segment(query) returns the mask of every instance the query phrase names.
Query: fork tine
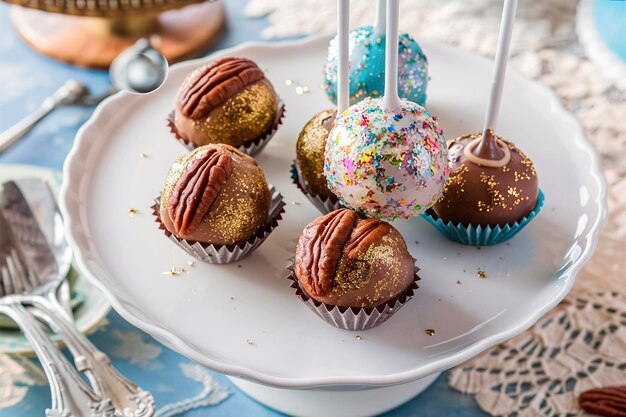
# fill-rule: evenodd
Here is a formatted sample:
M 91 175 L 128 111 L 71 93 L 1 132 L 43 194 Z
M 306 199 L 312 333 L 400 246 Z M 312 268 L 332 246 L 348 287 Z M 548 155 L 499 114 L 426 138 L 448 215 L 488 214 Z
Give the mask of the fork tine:
M 10 278 L 14 286 L 14 291 L 16 294 L 20 294 L 27 290 L 30 284 L 25 280 L 22 272 L 18 266 L 20 264 L 19 260 L 13 256 L 7 256 L 6 262 L 9 273 Z
M 2 277 L 2 284 L 4 291 L 4 295 L 14 294 L 13 293 L 13 287 L 9 274 L 8 268 L 4 264 L 0 269 Z
M 13 248 L 11 251 L 11 255 L 16 272 L 23 286 L 24 290 L 29 291 L 37 287 L 38 284 L 33 280 L 34 276 L 29 272 L 31 271 L 26 270 L 23 263 L 19 257 L 16 250 Z
M 6 295 L 4 287 L 4 266 L 0 266 L 0 297 Z

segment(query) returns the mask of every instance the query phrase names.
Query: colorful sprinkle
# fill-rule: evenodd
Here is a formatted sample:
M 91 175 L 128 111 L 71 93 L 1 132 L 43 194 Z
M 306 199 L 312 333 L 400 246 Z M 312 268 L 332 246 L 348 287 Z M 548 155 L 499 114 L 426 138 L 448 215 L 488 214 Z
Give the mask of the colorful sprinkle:
M 388 114 L 382 108 L 382 99 L 367 98 L 339 115 L 327 142 L 324 165 L 324 171 L 329 187 L 338 197 L 343 204 L 371 217 L 393 220 L 400 218 L 411 218 L 433 205 L 439 198 L 449 173 L 446 142 L 431 114 L 422 107 L 407 100 L 402 100 L 402 114 Z

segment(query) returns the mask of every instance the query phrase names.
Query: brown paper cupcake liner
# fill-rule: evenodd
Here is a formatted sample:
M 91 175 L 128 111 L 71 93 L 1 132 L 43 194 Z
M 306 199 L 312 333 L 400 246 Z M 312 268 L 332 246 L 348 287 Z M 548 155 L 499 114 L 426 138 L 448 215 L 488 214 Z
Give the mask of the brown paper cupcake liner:
M 155 221 L 164 232 L 167 237 L 192 256 L 197 259 L 204 262 L 216 264 L 223 264 L 235 262 L 243 258 L 248 255 L 262 244 L 277 226 L 282 217 L 285 205 L 282 195 L 276 190 L 274 186 L 270 185 L 271 199 L 270 208 L 266 225 L 255 234 L 242 244 L 232 245 L 216 245 L 203 243 L 179 238 L 167 230 L 164 225 L 160 216 L 160 197 L 155 198 L 155 203 L 152 207 Z
M 287 277 L 291 282 L 290 287 L 295 290 L 295 295 L 311 309 L 315 313 L 326 322 L 334 326 L 345 330 L 360 331 L 369 329 L 378 326 L 388 319 L 403 306 L 414 296 L 414 291 L 418 288 L 417 281 L 421 280 L 418 274 L 419 268 L 415 265 L 414 281 L 405 291 L 396 297 L 378 306 L 371 308 L 339 307 L 327 304 L 317 301 L 310 297 L 300 285 L 294 271 L 294 259 L 290 257 L 288 268 L 289 274 Z
M 285 106 L 283 101 L 279 99 L 278 104 L 278 112 L 270 131 L 264 136 L 259 138 L 248 144 L 238 147 L 239 150 L 251 156 L 258 154 L 267 145 L 274 135 L 283 121 L 285 113 Z M 167 124 L 168 128 L 175 138 L 179 141 L 190 151 L 198 147 L 189 140 L 182 137 L 179 133 L 175 125 L 175 112 L 171 111 L 167 118 Z
M 292 181 L 306 197 L 318 210 L 324 214 L 337 210 L 343 206 L 336 196 L 327 197 L 323 197 L 309 190 L 307 185 L 302 177 L 300 169 L 296 161 L 294 161 L 290 167 Z

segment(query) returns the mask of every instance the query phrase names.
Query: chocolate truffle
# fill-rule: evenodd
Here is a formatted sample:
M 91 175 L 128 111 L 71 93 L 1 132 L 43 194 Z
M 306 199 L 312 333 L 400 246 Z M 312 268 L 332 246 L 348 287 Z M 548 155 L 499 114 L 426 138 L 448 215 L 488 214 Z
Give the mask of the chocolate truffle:
M 199 147 L 176 161 L 169 171 L 161 196 L 159 209 L 161 220 L 168 231 L 183 239 L 217 245 L 242 244 L 266 224 L 269 210 L 271 195 L 263 171 L 253 158 L 228 145 L 216 144 Z
M 432 207 L 432 212 L 445 223 L 449 222 L 465 225 L 502 227 L 522 219 L 535 209 L 538 197 L 538 181 L 535 169 L 530 159 L 513 144 L 495 135 L 491 130 L 487 130 L 485 138 L 481 140 L 483 133 L 478 133 L 461 136 L 448 143 L 449 162 L 453 171 L 444 185 L 443 197 Z
M 371 308 L 382 304 L 402 294 L 414 281 L 414 261 L 401 234 L 388 223 L 375 219 L 362 219 L 355 211 L 348 209 L 339 209 L 316 219 L 306 226 L 300 238 L 296 249 L 294 271 L 302 289 L 315 300 L 329 305 L 351 307 Z
M 180 88 L 178 94 L 174 119 L 175 126 L 180 136 L 198 146 L 214 143 L 222 143 L 237 147 L 249 144 L 269 134 L 274 126 L 278 110 L 278 98 L 271 83 L 266 79 L 262 70 L 252 61 L 247 59 L 230 57 L 221 59 L 214 63 L 197 68 L 188 76 Z
M 335 120 L 336 113 L 336 109 L 328 109 L 317 114 L 305 125 L 298 138 L 296 146 L 296 159 L 300 173 L 310 192 L 325 198 L 336 198 L 328 188 L 324 171 L 324 155 L 327 139 Z

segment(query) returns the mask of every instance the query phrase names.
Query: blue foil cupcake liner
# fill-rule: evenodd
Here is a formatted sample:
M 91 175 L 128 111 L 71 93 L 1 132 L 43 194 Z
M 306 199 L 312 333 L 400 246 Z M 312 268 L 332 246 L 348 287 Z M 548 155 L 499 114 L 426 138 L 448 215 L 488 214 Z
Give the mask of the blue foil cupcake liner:
M 537 203 L 535 209 L 527 216 L 512 224 L 508 224 L 503 227 L 499 226 L 492 227 L 488 225 L 484 227 L 471 225 L 467 226 L 450 222 L 445 223 L 440 219 L 434 218 L 431 208 L 420 215 L 449 239 L 456 242 L 467 245 L 482 246 L 487 246 L 501 243 L 510 239 L 521 230 L 538 214 L 544 203 L 544 196 L 541 190 L 539 190 Z
M 300 170 L 296 161 L 294 161 L 290 168 L 290 173 L 292 181 L 298 188 L 317 209 L 324 214 L 331 212 L 343 207 L 337 198 L 333 196 L 329 198 L 318 195 L 309 190 L 306 183 L 300 174 Z

